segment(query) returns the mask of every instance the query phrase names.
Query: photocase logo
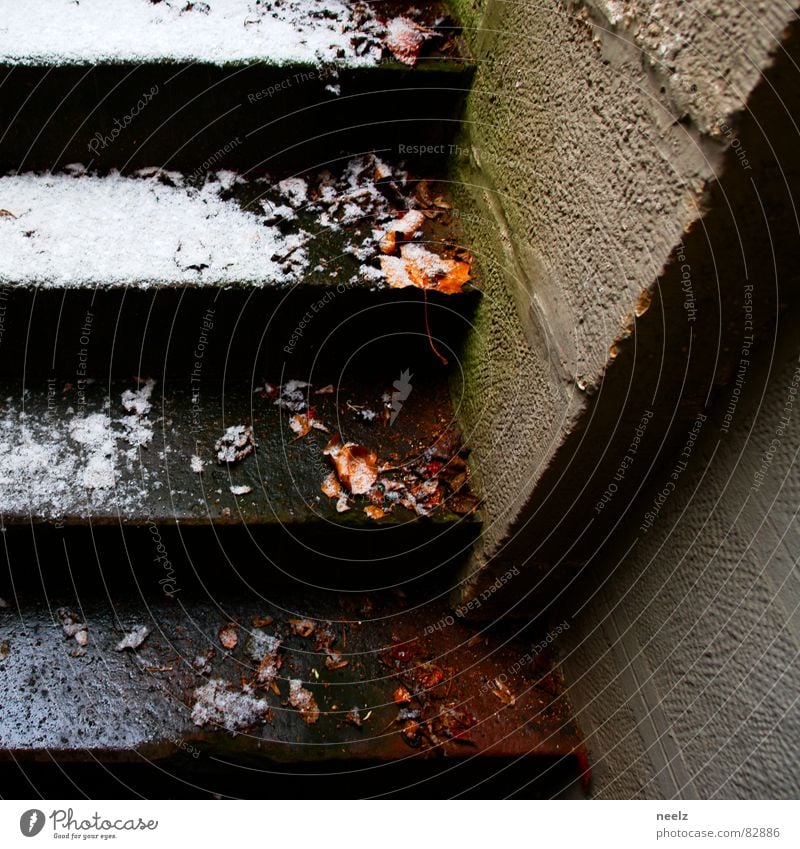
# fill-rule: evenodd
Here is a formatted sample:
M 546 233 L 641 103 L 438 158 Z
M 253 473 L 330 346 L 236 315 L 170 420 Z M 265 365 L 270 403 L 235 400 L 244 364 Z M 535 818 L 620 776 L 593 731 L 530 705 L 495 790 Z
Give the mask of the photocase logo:
M 22 814 L 20 821 L 20 829 L 23 835 L 30 837 L 38 835 L 44 827 L 45 821 L 45 815 L 41 810 L 35 809 L 30 809 Z
M 399 379 L 393 382 L 394 391 L 391 396 L 391 407 L 392 411 L 390 419 L 390 426 L 393 425 L 403 406 L 403 402 L 407 400 L 413 388 L 410 381 L 413 376 L 407 368 L 401 374 Z

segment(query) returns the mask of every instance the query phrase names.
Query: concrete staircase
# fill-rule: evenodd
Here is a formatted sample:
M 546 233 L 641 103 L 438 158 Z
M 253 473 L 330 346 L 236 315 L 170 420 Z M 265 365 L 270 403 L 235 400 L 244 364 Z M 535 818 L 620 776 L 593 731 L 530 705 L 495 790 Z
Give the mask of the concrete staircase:
M 365 780 L 323 791 L 355 795 L 401 792 L 404 781 L 433 776 L 442 755 L 470 764 L 476 754 L 510 765 L 522 757 L 539 794 L 559 793 L 586 764 L 579 734 L 551 658 L 530 653 L 530 630 L 473 627 L 444 604 L 456 569 L 480 531 L 479 496 L 470 480 L 468 448 L 458 426 L 459 348 L 480 298 L 480 272 L 460 232 L 447 188 L 447 159 L 473 69 L 455 20 L 437 4 L 322 2 L 114 3 L 28 3 L 0 27 L 0 392 L 0 499 L 5 565 L 0 580 L 0 670 L 6 694 L 0 728 L 5 778 L 23 761 L 68 764 L 113 763 L 118 771 L 151 769 L 140 793 L 176 793 L 158 775 L 201 775 L 212 784 L 232 763 L 255 769 L 259 795 L 285 792 L 267 769 L 319 771 L 328 763 L 390 763 L 406 777 L 377 786 Z M 42 788 L 61 787 L 38 766 Z

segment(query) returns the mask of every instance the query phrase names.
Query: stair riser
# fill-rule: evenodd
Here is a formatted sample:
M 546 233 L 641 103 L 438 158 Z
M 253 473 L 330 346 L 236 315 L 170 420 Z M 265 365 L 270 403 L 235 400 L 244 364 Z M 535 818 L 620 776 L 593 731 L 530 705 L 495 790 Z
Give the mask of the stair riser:
M 188 385 L 219 386 L 221 376 L 257 387 L 265 375 L 276 381 L 284 373 L 296 378 L 313 373 L 315 383 L 335 382 L 354 371 L 384 379 L 405 368 L 432 370 L 438 366 L 427 339 L 425 302 L 420 290 L 349 291 L 334 287 L 301 287 L 291 291 L 197 288 L 86 290 L 4 289 L 2 334 L 0 338 L 0 379 L 11 381 L 42 381 L 52 377 L 73 382 L 88 378 L 147 376 Z M 469 327 L 478 292 L 460 296 L 428 295 L 427 316 L 433 338 L 447 357 L 453 360 Z
M 435 146 L 430 162 L 441 167 L 447 158 L 443 154 L 454 137 L 474 69 L 466 64 L 444 60 L 411 70 L 391 66 L 340 70 L 337 81 L 313 66 L 232 65 L 228 66 L 167 64 L 42 67 L 0 66 L 0 170 L 55 170 L 73 162 L 88 164 L 100 172 L 114 168 L 130 171 L 153 164 L 202 176 L 209 170 L 300 169 L 331 161 L 342 154 L 376 150 L 398 153 L 398 146 Z M 334 82 L 342 88 L 339 97 L 324 89 Z
M 371 592 L 386 586 L 425 588 L 437 595 L 451 585 L 479 532 L 478 522 L 468 520 L 452 527 L 423 522 L 411 525 L 365 529 L 334 528 L 329 525 L 281 528 L 255 525 L 200 527 L 183 522 L 179 525 L 156 519 L 134 528 L 92 523 L 92 527 L 43 525 L 25 526 L 6 525 L 1 560 L 0 596 L 8 601 L 15 591 L 28 601 L 74 594 L 79 598 L 92 598 L 108 592 L 117 600 L 139 598 L 155 602 L 172 599 L 187 603 L 211 593 L 215 597 L 256 592 L 273 598 L 275 593 L 302 592 L 310 585 L 336 592 Z

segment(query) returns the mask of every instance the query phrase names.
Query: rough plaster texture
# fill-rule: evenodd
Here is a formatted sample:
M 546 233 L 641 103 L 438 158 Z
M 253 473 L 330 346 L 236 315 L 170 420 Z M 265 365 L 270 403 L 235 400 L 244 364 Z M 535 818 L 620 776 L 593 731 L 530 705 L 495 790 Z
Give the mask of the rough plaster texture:
M 486 298 L 464 357 L 469 390 L 461 408 L 486 496 L 486 534 L 462 589 L 462 599 L 477 593 L 508 560 L 525 564 L 528 586 L 513 588 L 514 601 L 536 590 L 557 571 L 562 582 L 571 561 L 582 562 L 614 529 L 654 461 L 676 447 L 674 434 L 700 410 L 716 387 L 732 380 L 742 328 L 741 309 L 744 283 L 754 278 L 755 330 L 770 326 L 782 295 L 775 283 L 775 267 L 794 269 L 797 223 L 791 214 L 797 177 L 792 148 L 798 132 L 791 119 L 796 93 L 797 34 L 786 26 L 794 13 L 782 4 L 712 8 L 716 4 L 568 4 L 462 1 L 480 70 L 468 106 L 465 137 L 455 160 L 460 207 L 484 274 Z M 635 463 L 610 508 L 597 515 L 592 510 L 614 476 L 645 411 L 654 414 Z M 689 322 L 681 270 L 687 265 L 697 316 Z
M 479 616 L 541 613 L 573 624 L 560 643 L 570 692 L 587 735 L 594 765 L 596 795 L 611 797 L 787 797 L 800 791 L 796 753 L 800 584 L 796 568 L 798 476 L 791 464 L 800 445 L 797 407 L 758 492 L 749 489 L 780 421 L 800 351 L 797 312 L 800 176 L 797 167 L 800 31 L 793 6 L 779 3 L 666 3 L 458 0 L 479 65 L 455 176 L 461 212 L 483 273 L 486 296 L 464 356 L 468 390 L 460 406 L 486 496 L 486 532 L 456 600 L 480 597 Z M 493 594 L 486 590 L 509 562 L 521 565 L 520 577 Z M 649 507 L 670 482 L 676 483 L 647 533 L 640 529 Z M 698 421 L 700 434 L 685 467 L 676 466 Z
M 729 431 L 723 431 L 729 399 L 721 398 L 706 422 L 684 477 L 666 502 L 652 528 L 643 533 L 637 525 L 661 486 L 651 488 L 631 523 L 634 540 L 613 547 L 583 569 L 581 585 L 559 611 L 575 623 L 561 639 L 559 648 L 592 758 L 596 796 L 616 798 L 796 798 L 800 792 L 800 765 L 795 752 L 800 730 L 800 573 L 796 565 L 800 546 L 798 453 L 800 446 L 800 315 L 796 309 L 786 321 L 777 351 L 765 344 L 752 369 Z

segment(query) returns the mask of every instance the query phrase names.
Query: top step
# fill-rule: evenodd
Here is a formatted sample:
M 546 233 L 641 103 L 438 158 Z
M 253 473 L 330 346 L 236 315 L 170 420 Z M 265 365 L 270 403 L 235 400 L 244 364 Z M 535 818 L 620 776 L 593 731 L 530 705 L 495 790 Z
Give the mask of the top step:
M 208 3 L 173 0 L 80 0 L 33 0 L 22 5 L 0 0 L 0 170 L 58 169 L 71 162 L 91 160 L 92 170 L 160 165 L 192 171 L 220 151 L 226 166 L 235 169 L 317 164 L 320 154 L 351 153 L 406 144 L 424 148 L 445 143 L 452 135 L 473 70 L 457 25 L 440 3 L 426 3 L 421 11 L 408 2 L 354 2 L 350 0 L 291 0 L 268 4 L 253 0 L 212 0 Z

